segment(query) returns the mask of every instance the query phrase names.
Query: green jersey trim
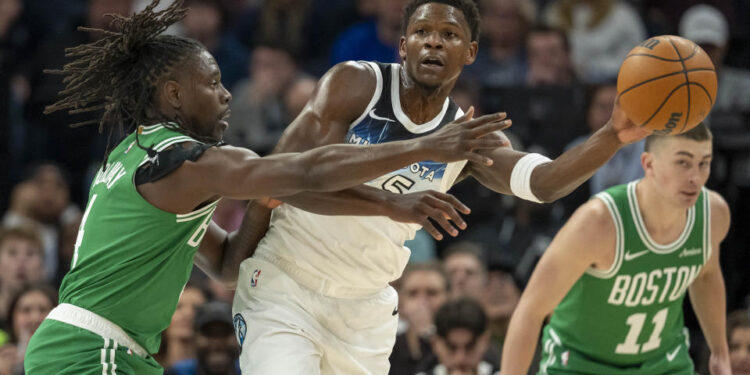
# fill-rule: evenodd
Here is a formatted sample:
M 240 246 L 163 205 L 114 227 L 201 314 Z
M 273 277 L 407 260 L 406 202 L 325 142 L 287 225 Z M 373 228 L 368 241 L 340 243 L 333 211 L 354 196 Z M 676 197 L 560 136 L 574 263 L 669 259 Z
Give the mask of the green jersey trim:
M 648 249 L 658 254 L 668 254 L 673 252 L 682 247 L 689 237 L 695 223 L 695 210 L 694 206 L 688 209 L 686 223 L 682 233 L 676 240 L 669 244 L 661 245 L 655 242 L 650 236 L 644 222 L 639 208 L 636 190 L 636 185 L 641 179 L 628 184 L 627 188 L 628 200 L 635 225 L 637 231 L 639 236 Z
M 623 257 L 625 237 L 623 226 L 622 217 L 612 197 L 606 191 L 595 195 L 595 198 L 602 200 L 605 204 L 612 218 L 615 227 L 616 237 L 615 258 L 610 268 L 606 270 L 600 270 L 590 267 L 586 270 L 586 273 L 594 277 L 602 279 L 608 279 L 617 274 L 621 266 Z

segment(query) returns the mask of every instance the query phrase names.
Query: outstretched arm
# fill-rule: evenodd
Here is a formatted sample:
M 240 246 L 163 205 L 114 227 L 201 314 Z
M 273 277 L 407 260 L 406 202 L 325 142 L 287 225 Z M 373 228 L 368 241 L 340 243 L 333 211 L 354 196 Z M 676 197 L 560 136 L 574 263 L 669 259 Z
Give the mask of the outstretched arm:
M 644 128 L 638 127 L 628 120 L 624 112 L 615 104 L 612 117 L 606 125 L 587 139 L 584 143 L 564 153 L 553 161 L 543 162 L 536 167 L 517 162 L 529 154 L 505 148 L 481 151 L 487 156 L 493 159 L 494 163 L 490 166 L 468 162 L 467 172 L 488 188 L 500 193 L 518 195 L 523 198 L 543 202 L 552 202 L 570 193 L 593 175 L 597 169 L 607 162 L 621 146 L 645 138 L 650 132 Z M 527 198 L 519 188 L 526 180 L 533 198 Z M 529 166 L 526 177 L 523 172 L 525 166 Z M 512 189 L 512 183 L 515 179 L 516 184 Z M 517 175 L 512 177 L 515 169 Z
M 615 231 L 614 224 L 606 207 L 599 199 L 592 199 L 577 210 L 554 238 L 537 265 L 511 319 L 503 347 L 501 374 L 506 375 L 526 374 L 532 360 L 544 319 L 550 314 L 586 270 L 593 265 L 609 266 L 614 256 L 615 240 Z
M 698 276 L 689 287 L 690 300 L 700 324 L 711 353 L 709 366 L 711 374 L 716 375 L 730 374 L 729 355 L 726 332 L 726 307 L 725 286 L 719 262 L 719 246 L 726 236 L 730 225 L 730 214 L 728 205 L 721 196 L 714 192 L 710 192 L 711 218 L 711 256 Z

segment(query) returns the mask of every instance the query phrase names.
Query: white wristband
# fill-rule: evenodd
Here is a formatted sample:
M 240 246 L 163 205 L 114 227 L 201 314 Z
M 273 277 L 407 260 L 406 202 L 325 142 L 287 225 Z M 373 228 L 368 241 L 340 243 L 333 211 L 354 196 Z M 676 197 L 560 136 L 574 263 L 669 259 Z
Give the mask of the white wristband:
M 532 192 L 530 183 L 532 172 L 538 166 L 549 162 L 552 160 L 538 153 L 530 153 L 518 160 L 513 169 L 511 174 L 510 187 L 514 195 L 525 200 L 542 203 Z

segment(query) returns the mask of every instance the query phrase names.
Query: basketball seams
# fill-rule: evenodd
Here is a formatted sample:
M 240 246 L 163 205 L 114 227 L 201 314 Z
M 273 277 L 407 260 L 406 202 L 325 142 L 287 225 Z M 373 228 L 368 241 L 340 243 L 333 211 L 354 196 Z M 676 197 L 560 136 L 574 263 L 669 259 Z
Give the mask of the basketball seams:
M 690 118 L 691 103 L 691 99 L 690 82 L 685 62 L 683 62 L 687 59 L 683 59 L 677 47 L 671 38 L 666 38 L 672 46 L 680 59 L 680 62 L 683 68 L 685 78 L 687 94 L 687 111 L 682 129 L 680 131 L 678 134 L 683 132 Z M 694 46 L 690 57 L 695 56 L 696 47 Z
M 669 73 L 663 75 L 654 77 L 636 84 L 622 91 L 618 96 L 622 96 L 626 93 L 642 85 L 664 78 L 683 73 L 683 70 Z M 709 71 L 713 72 L 715 70 L 711 68 L 695 68 L 687 71 L 688 73 L 702 71 Z M 697 84 L 692 82 L 691 82 L 691 84 Z
M 639 126 L 644 126 L 648 124 L 661 110 L 674 93 L 684 86 L 687 86 L 689 91 L 689 85 L 687 82 L 679 85 L 674 88 L 665 98 L 659 106 L 647 120 L 642 124 Z
M 694 82 L 690 82 L 690 85 L 694 85 L 702 89 L 708 98 L 711 104 L 711 107 L 713 107 L 713 103 L 714 104 L 711 96 L 707 89 L 700 83 Z

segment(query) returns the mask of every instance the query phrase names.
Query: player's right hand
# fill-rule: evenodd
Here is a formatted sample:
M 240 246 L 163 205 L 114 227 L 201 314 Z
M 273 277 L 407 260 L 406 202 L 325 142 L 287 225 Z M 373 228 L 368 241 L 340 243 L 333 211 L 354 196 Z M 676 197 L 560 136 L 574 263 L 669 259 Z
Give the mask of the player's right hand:
M 470 209 L 452 195 L 430 190 L 405 194 L 394 194 L 389 198 L 387 208 L 389 218 L 399 222 L 420 224 L 429 234 L 437 240 L 443 240 L 443 234 L 432 223 L 436 223 L 447 233 L 454 237 L 460 233 L 457 228 L 466 229 L 466 223 L 458 213 L 470 214 Z
M 473 119 L 474 108 L 470 107 L 464 115 L 434 133 L 419 139 L 421 145 L 428 153 L 430 160 L 442 162 L 450 162 L 462 160 L 468 160 L 486 165 L 492 165 L 493 160 L 476 152 L 478 151 L 506 146 L 508 141 L 495 137 L 484 137 L 487 135 L 507 128 L 512 124 L 505 113 L 494 113 Z

